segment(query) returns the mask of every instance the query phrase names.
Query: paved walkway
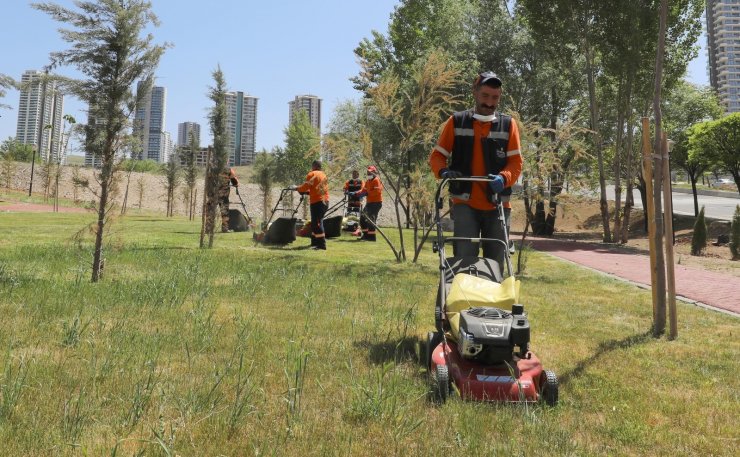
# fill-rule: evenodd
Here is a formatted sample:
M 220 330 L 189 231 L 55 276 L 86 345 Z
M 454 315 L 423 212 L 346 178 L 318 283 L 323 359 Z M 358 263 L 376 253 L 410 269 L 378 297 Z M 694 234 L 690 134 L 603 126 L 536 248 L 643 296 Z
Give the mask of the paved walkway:
M 535 249 L 589 268 L 612 275 L 620 279 L 649 287 L 651 281 L 649 256 L 635 253 L 630 253 L 604 244 L 540 238 L 528 238 L 527 240 Z M 740 278 L 731 275 L 688 267 L 681 265 L 675 265 L 676 294 L 679 299 L 719 309 L 740 316 Z

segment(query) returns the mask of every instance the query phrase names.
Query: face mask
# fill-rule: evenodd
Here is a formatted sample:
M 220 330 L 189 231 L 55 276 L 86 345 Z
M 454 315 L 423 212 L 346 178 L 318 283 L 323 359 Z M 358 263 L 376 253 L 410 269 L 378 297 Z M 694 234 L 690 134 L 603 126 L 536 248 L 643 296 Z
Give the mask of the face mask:
M 481 115 L 477 113 L 473 115 L 474 119 L 475 119 L 482 122 L 491 122 L 495 120 L 495 113 L 487 116 Z

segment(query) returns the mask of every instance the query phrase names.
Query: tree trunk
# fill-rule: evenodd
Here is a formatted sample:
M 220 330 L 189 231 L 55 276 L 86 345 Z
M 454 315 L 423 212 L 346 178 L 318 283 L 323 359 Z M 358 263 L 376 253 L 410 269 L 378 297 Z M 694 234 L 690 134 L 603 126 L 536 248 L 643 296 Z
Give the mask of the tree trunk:
M 621 160 L 623 137 L 625 119 L 624 110 L 624 98 L 627 98 L 623 95 L 624 89 L 623 85 L 620 85 L 617 106 L 618 111 L 616 133 L 616 141 L 614 151 L 613 167 L 615 191 L 614 224 L 612 232 L 615 238 L 619 236 L 621 232 L 622 217 L 621 210 L 621 199 L 622 195 L 621 178 Z
M 603 242 L 611 242 L 612 240 L 609 224 L 609 213 L 606 189 L 606 181 L 604 169 L 604 163 L 601 140 L 599 132 L 599 116 L 594 76 L 593 53 L 588 44 L 584 47 L 586 51 L 587 78 L 588 82 L 589 99 L 591 123 L 591 128 L 594 132 L 594 140 L 598 162 L 600 190 L 600 209 L 602 218 L 603 234 Z
M 625 201 L 624 216 L 621 241 L 625 245 L 629 238 L 629 230 L 631 219 L 631 211 L 634 206 L 634 198 L 633 194 L 634 184 L 632 172 L 633 172 L 633 155 L 632 157 L 634 135 L 633 134 L 633 120 L 630 114 L 627 124 L 628 125 L 627 134 L 627 142 L 626 151 L 627 149 L 626 163 L 627 167 L 626 172 L 626 179 L 627 185 Z
M 101 192 L 98 210 L 98 218 L 96 227 L 94 252 L 91 281 L 98 282 L 101 278 L 103 267 L 103 238 L 105 226 L 106 214 L 106 209 L 108 202 L 113 164 L 112 163 L 113 159 L 112 154 L 105 153 L 101 173 Z M 108 150 L 113 147 L 108 145 Z
M 691 174 L 689 174 L 689 178 L 691 183 L 694 207 L 695 214 L 695 218 L 698 218 L 699 211 L 698 202 L 698 197 L 696 185 L 697 183 L 697 177 Z
M 653 198 L 655 213 L 655 228 L 654 232 L 656 264 L 657 271 L 655 288 L 657 298 L 653 332 L 654 336 L 658 336 L 664 333 L 666 322 L 666 280 L 665 263 L 663 243 L 664 229 L 662 211 L 663 166 L 663 137 L 662 126 L 661 93 L 665 44 L 665 35 L 668 5 L 666 0 L 661 0 L 660 19 L 660 26 L 656 59 L 655 86 L 653 105 L 655 124 L 654 158 L 653 162 L 654 178 Z

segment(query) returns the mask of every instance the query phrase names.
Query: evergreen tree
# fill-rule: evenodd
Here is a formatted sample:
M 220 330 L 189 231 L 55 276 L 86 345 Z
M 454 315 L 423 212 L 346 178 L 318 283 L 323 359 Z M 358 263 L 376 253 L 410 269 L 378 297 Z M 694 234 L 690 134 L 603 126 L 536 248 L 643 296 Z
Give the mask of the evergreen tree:
M 228 153 L 227 149 L 228 137 L 226 126 L 227 115 L 225 98 L 227 91 L 225 77 L 219 65 L 213 74 L 215 85 L 209 89 L 209 98 L 215 103 L 209 115 L 209 119 L 213 140 L 213 148 L 211 158 L 207 166 L 206 179 L 206 201 L 204 229 L 209 238 L 208 245 L 210 249 L 213 245 L 214 233 L 218 200 L 219 175 L 228 164 Z M 204 233 L 201 233 L 200 248 L 204 246 Z
M 731 233 L 729 246 L 731 251 L 733 260 L 740 260 L 740 205 L 736 205 L 736 208 L 733 217 L 731 225 Z
M 124 141 L 132 112 L 137 100 L 132 90 L 134 84 L 142 79 L 151 85 L 152 76 L 167 45 L 154 45 L 152 34 L 142 35 L 148 27 L 159 25 L 158 19 L 151 9 L 151 3 L 144 0 L 79 0 L 74 3 L 77 9 L 71 9 L 52 3 L 34 3 L 33 7 L 48 14 L 55 20 L 65 25 L 59 31 L 63 40 L 72 45 L 69 50 L 51 53 L 52 66 L 73 65 L 87 79 L 79 80 L 66 80 L 67 91 L 87 103 L 90 108 L 90 117 L 96 121 L 86 128 L 86 145 L 101 163 L 98 179 L 100 185 L 97 222 L 95 226 L 95 247 L 92 266 L 92 281 L 97 282 L 101 278 L 103 262 L 103 237 L 111 204 L 111 194 L 114 180 L 115 162 Z
M 694 226 L 691 244 L 691 255 L 700 256 L 706 248 L 708 235 L 707 230 L 704 208 L 703 205 L 697 218 Z
M 197 179 L 198 171 L 196 165 L 196 158 L 199 151 L 199 146 L 197 143 L 194 132 L 191 131 L 189 137 L 189 143 L 187 149 L 183 148 L 182 151 L 185 157 L 184 176 L 185 183 L 187 187 L 187 192 L 188 212 L 189 220 L 193 220 L 195 207 L 196 192 L 195 188 Z
M 257 154 L 255 159 L 253 172 L 255 177 L 255 180 L 258 185 L 263 197 L 262 207 L 263 221 L 267 221 L 269 216 L 268 212 L 271 205 L 271 192 L 277 169 L 275 156 L 264 150 Z

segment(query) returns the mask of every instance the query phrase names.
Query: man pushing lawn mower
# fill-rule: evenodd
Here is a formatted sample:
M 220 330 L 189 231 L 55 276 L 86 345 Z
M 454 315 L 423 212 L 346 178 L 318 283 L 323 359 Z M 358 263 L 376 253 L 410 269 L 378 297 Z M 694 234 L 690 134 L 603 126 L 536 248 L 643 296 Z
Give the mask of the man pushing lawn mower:
M 539 360 L 529 349 L 530 326 L 524 307 L 519 301 L 519 283 L 513 276 L 508 237 L 511 186 L 518 179 L 522 165 L 517 127 L 511 117 L 495 111 L 501 96 L 502 81 L 492 72 L 484 72 L 477 77 L 472 88 L 476 109 L 454 113 L 445 125 L 442 134 L 429 159 L 432 170 L 442 180 L 435 195 L 435 220 L 438 236 L 433 248 L 439 253 L 440 265 L 439 289 L 435 309 L 435 332 L 429 332 L 426 344 L 426 359 L 435 400 L 444 402 L 450 392 L 456 392 L 464 398 L 481 401 L 531 402 L 542 400 L 551 405 L 558 401 L 558 383 L 554 372 L 544 370 Z M 454 225 L 454 237 L 444 237 L 440 213 L 445 199 L 442 191 L 447 185 L 451 194 Z M 445 257 L 445 244 L 453 241 L 453 257 Z M 479 242 L 483 243 L 483 257 L 479 257 Z M 504 265 L 508 274 L 504 279 Z
M 328 181 L 326 176 L 322 170 L 322 165 L 320 161 L 316 160 L 312 162 L 312 169 L 308 174 L 304 183 L 299 186 L 290 187 L 302 194 L 308 193 L 310 200 L 311 222 L 311 245 L 312 249 L 321 250 L 326 250 L 326 241 L 323 223 L 324 216 L 327 210 L 329 202 Z

